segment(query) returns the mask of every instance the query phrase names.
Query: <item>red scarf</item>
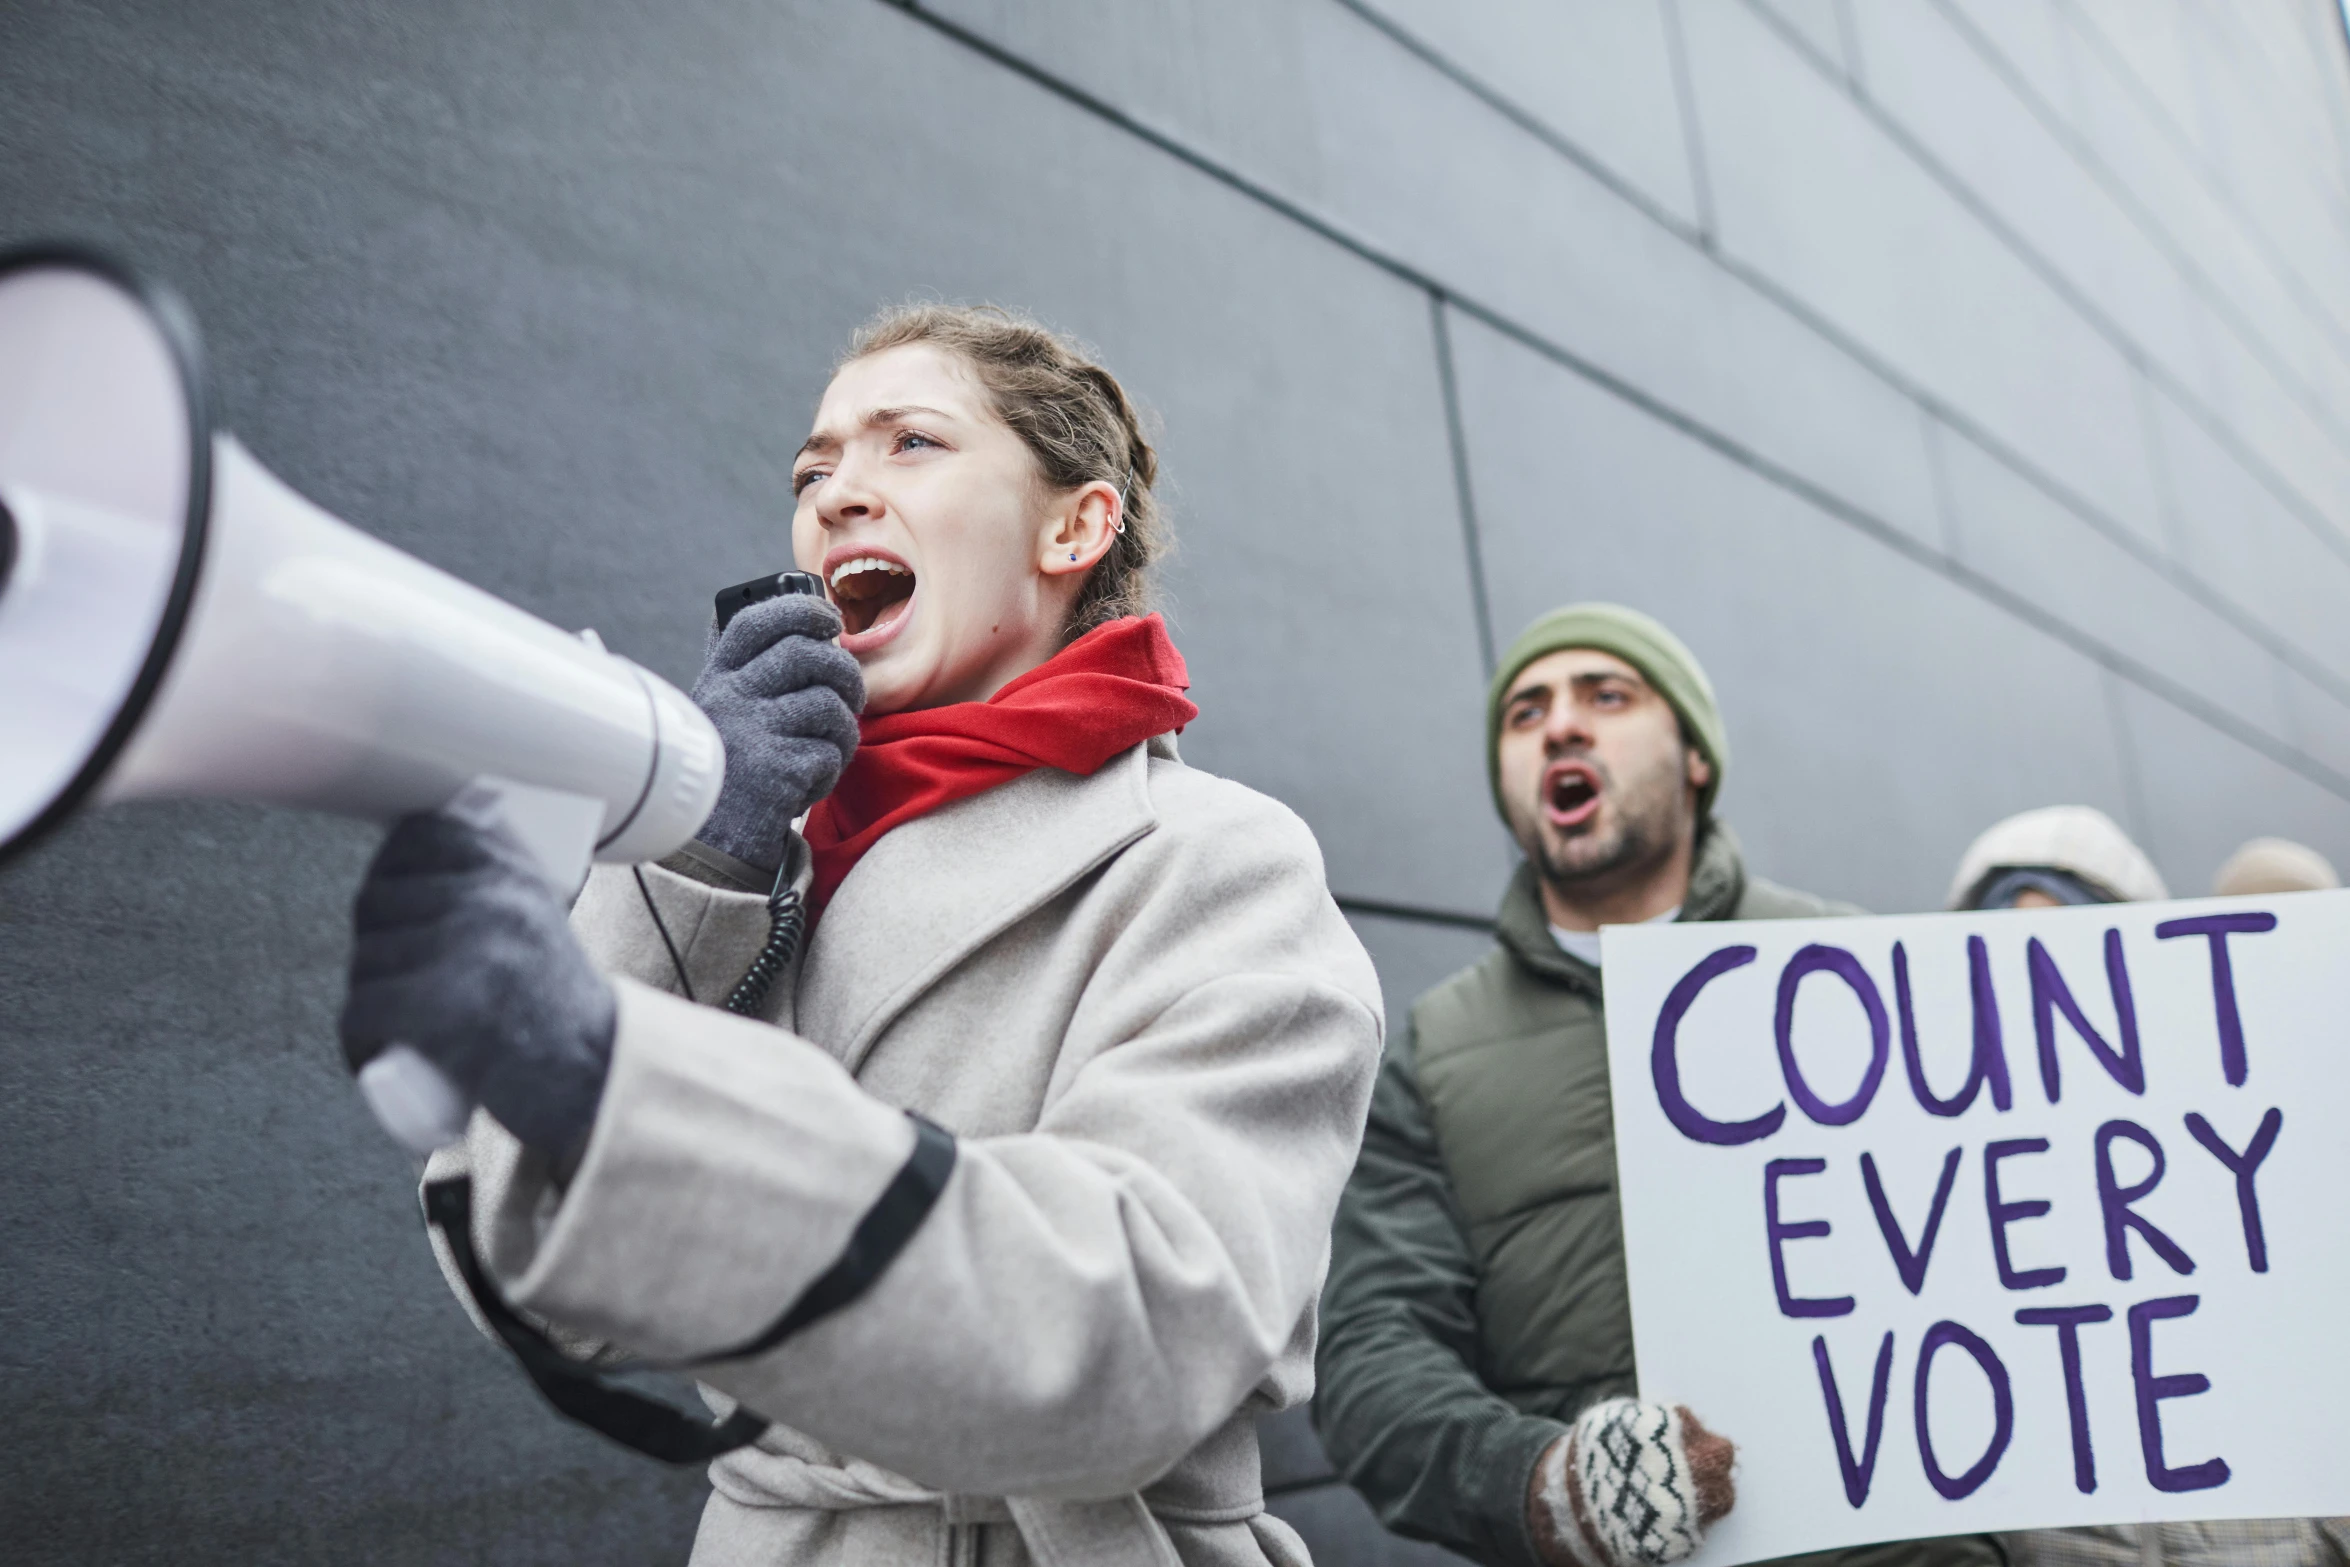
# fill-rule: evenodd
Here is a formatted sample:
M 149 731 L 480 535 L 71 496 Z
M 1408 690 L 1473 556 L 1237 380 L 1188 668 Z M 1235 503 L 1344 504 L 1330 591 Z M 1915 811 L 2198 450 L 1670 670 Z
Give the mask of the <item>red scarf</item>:
M 1088 777 L 1115 756 L 1154 736 L 1180 729 L 1199 715 L 1186 696 L 1188 672 L 1159 615 L 1118 619 L 1093 630 L 985 700 L 861 719 L 859 748 L 831 794 L 811 810 L 804 834 L 813 851 L 812 912 L 820 913 L 863 854 L 892 828 L 953 801 L 981 793 L 1045 766 Z

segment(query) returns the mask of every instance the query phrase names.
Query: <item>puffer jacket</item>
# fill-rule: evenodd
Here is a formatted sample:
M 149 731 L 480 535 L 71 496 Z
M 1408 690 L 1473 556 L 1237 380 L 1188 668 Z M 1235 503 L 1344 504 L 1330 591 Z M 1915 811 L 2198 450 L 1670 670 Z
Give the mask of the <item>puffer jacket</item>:
M 1525 1505 L 1536 1460 L 1587 1405 L 1638 1391 L 1619 1210 L 1600 971 L 1561 950 L 1550 934 L 1531 867 L 1521 865 L 1498 910 L 1495 951 L 1420 997 L 1385 1056 L 1361 1156 L 1340 1206 L 1324 1306 L 1315 1421 L 1336 1466 L 1391 1529 L 1499 1567 L 1540 1567 Z M 1702 832 L 1680 920 L 1801 918 L 1860 912 L 1748 876 L 1730 829 L 1715 822 Z M 1991 1540 L 1970 1538 L 1833 1553 L 1818 1561 L 1953 1564 L 2003 1560 Z
M 2350 1562 L 2350 1518 L 2316 1518 L 2093 1526 L 2020 1532 L 2003 1537 L 2018 1567 L 2346 1567 Z
M 830 1266 L 914 1147 L 913 1110 L 954 1134 L 958 1154 L 934 1207 L 867 1293 L 774 1349 L 699 1371 L 721 1407 L 736 1399 L 775 1422 L 757 1444 L 719 1458 L 694 1560 L 701 1567 L 871 1567 L 983 1561 L 1008 1567 L 1303 1567 L 1302 1544 L 1263 1508 L 1255 1421 L 1306 1398 L 1331 1215 L 1354 1155 L 1380 1049 L 1381 1002 L 1370 962 L 1329 896 L 1314 839 L 1290 811 L 1238 785 L 1183 766 L 1164 737 L 1081 778 L 1046 768 L 893 829 L 844 880 L 763 1021 L 716 1010 L 766 935 L 766 897 L 691 854 L 658 867 L 599 867 L 574 912 L 574 926 L 614 980 L 621 1005 L 612 1069 L 586 1153 L 567 1181 L 480 1114 L 466 1143 L 435 1158 L 428 1180 L 470 1172 L 477 1196 L 472 1238 L 511 1301 L 565 1336 L 673 1362 L 753 1339 Z

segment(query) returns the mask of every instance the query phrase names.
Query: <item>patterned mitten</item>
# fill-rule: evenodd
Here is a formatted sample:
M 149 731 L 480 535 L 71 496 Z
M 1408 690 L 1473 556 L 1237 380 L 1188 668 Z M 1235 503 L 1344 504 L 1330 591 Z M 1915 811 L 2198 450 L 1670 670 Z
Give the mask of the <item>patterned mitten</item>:
M 1542 1461 L 1538 1492 L 1555 1534 L 1583 1567 L 1661 1567 L 1684 1560 L 1698 1549 L 1708 1528 L 1731 1510 L 1736 1498 L 1731 1473 L 1736 1448 L 1726 1439 L 1711 1433 L 1686 1409 L 1618 1397 L 1585 1409 L 1565 1440 L 1555 1443 Z

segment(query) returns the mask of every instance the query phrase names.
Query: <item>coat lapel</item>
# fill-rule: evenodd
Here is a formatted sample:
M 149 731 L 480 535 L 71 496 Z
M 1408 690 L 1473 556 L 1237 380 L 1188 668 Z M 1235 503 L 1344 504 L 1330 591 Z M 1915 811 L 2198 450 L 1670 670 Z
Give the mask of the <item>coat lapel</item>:
M 925 992 L 982 946 L 1148 832 L 1156 823 L 1148 797 L 1146 747 L 1138 746 L 1086 778 L 1045 768 L 899 826 L 872 847 L 841 885 L 817 926 L 798 985 L 798 1031 L 857 1071 L 884 1030 Z

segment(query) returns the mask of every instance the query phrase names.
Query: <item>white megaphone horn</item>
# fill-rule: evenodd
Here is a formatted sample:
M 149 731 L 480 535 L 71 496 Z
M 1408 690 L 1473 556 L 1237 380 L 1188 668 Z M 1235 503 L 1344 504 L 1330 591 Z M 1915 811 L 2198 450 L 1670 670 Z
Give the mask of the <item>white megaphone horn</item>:
M 86 804 L 189 796 L 250 799 L 381 821 L 459 801 L 494 802 L 562 891 L 577 887 L 591 858 L 630 863 L 671 853 L 695 833 L 714 804 L 724 767 L 718 734 L 684 694 L 635 665 L 364 534 L 297 495 L 210 421 L 196 330 L 177 299 L 106 256 L 78 246 L 44 245 L 0 253 L 0 862 Z M 394 1045 L 361 1070 L 361 1090 L 388 1131 L 420 1152 L 456 1139 L 471 1106 L 416 1050 Z

